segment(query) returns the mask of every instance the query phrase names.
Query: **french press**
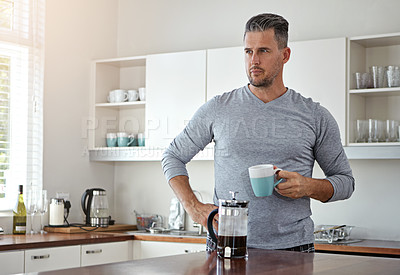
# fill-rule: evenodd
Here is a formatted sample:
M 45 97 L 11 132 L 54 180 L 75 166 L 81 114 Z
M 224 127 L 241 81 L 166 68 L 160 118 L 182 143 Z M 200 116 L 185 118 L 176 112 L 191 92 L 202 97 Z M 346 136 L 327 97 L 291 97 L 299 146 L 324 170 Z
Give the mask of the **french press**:
M 248 213 L 248 201 L 238 201 L 235 197 L 238 192 L 230 191 L 233 199 L 227 200 L 219 199 L 219 208 L 214 210 L 209 214 L 207 222 L 208 231 L 211 238 L 217 245 L 217 255 L 224 258 L 242 258 L 247 256 L 247 235 Z M 218 227 L 218 236 L 216 236 L 213 227 L 213 221 L 214 217 L 217 213 L 219 214 Z

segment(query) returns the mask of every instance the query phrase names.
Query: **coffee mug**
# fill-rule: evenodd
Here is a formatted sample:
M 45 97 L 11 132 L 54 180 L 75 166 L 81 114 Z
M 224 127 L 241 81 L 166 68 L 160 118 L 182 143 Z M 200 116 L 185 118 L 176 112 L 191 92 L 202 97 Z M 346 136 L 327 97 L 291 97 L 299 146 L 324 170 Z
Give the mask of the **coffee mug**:
M 146 97 L 146 88 L 142 87 L 138 89 L 139 91 L 139 97 L 140 101 L 145 101 Z
M 124 102 L 128 100 L 128 94 L 125 90 L 119 89 L 113 91 L 115 100 L 114 102 L 118 103 L 120 102 Z
M 138 142 L 138 146 L 142 146 L 141 147 L 145 146 L 145 138 L 144 133 L 138 133 L 138 139 L 137 137 Z
M 117 146 L 120 147 L 125 147 L 129 146 L 134 142 L 134 138 L 126 133 L 124 132 L 121 132 L 117 133 Z
M 117 145 L 117 134 L 115 133 L 107 133 L 106 137 L 106 141 L 107 147 L 116 147 Z
M 260 165 L 253 166 L 248 168 L 250 179 L 251 185 L 254 193 L 256 197 L 261 197 L 270 196 L 273 192 L 274 187 L 284 180 L 282 179 L 277 180 L 276 176 L 277 172 L 282 171 L 278 167 L 276 170 L 272 164 L 264 164 Z
M 107 101 L 110 103 L 115 103 L 115 95 L 114 91 L 110 91 L 108 96 L 107 97 Z
M 129 90 L 127 91 L 128 95 L 128 101 L 132 102 L 133 101 L 137 101 L 139 98 L 139 94 L 137 90 Z

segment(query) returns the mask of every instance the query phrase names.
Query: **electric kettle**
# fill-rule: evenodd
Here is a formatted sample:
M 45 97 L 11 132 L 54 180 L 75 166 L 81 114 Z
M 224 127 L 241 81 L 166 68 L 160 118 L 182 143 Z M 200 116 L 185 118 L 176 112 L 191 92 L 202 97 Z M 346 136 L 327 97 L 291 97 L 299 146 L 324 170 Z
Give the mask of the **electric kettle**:
M 231 200 L 225 200 L 219 199 L 219 208 L 214 210 L 209 214 L 207 222 L 208 231 L 210 236 L 217 245 L 217 256 L 225 258 L 242 258 L 247 257 L 247 236 L 248 214 L 248 201 L 240 201 L 235 198 L 237 192 L 230 191 L 232 198 Z M 213 225 L 214 216 L 218 213 L 219 214 L 218 227 L 218 236 L 215 235 Z
M 81 204 L 83 212 L 86 216 L 85 221 L 86 225 L 94 226 L 99 227 L 108 227 L 110 219 L 109 213 L 108 202 L 105 190 L 100 188 L 94 188 L 92 189 L 87 189 L 83 194 L 81 200 Z

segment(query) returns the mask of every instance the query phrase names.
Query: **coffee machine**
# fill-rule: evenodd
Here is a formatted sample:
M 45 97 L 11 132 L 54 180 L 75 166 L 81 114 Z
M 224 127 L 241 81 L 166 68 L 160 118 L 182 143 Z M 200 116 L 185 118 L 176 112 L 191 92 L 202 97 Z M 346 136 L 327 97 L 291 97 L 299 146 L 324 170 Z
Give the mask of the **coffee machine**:
M 92 189 L 87 189 L 83 194 L 81 199 L 81 203 L 82 209 L 85 215 L 86 215 L 85 220 L 85 224 L 89 226 L 104 227 L 108 227 L 110 219 L 107 198 L 105 190 L 100 188 L 94 188 Z

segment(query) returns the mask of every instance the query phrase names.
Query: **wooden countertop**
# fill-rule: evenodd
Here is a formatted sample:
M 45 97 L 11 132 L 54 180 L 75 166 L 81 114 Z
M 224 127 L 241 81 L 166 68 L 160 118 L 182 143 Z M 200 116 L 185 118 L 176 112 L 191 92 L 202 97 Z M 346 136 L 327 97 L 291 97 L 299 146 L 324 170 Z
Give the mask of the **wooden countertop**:
M 132 240 L 134 237 L 126 234 L 118 233 L 83 233 L 71 234 L 55 233 L 27 235 L 0 235 L 0 251 L 39 248 L 49 247 L 64 246 L 87 244 L 123 241 L 128 240 Z
M 328 244 L 316 243 L 315 246 L 316 251 L 321 252 L 336 252 L 351 253 L 368 254 L 395 255 L 400 257 L 400 241 L 393 241 L 371 240 L 363 240 L 355 243 L 343 244 L 338 243 L 332 244 Z
M 38 234 L 32 235 L 0 235 L 0 251 L 39 248 L 75 245 L 111 242 L 130 240 L 155 241 L 169 242 L 196 243 L 205 244 L 207 239 L 203 236 L 190 236 L 170 235 L 142 233 L 133 231 L 127 232 L 96 232 L 71 234 L 55 233 L 50 233 L 43 235 Z M 315 243 L 316 252 L 340 253 L 370 255 L 376 255 L 396 257 L 400 257 L 400 241 L 364 240 L 360 242 L 347 244 L 327 244 Z
M 47 272 L 39 272 L 38 274 L 79 275 L 89 274 L 189 274 L 199 275 L 202 274 L 274 274 L 287 275 L 318 274 L 330 275 L 345 274 L 361 274 L 365 275 L 374 274 L 398 275 L 400 268 L 400 261 L 395 259 L 376 257 L 366 257 L 317 253 L 304 253 L 284 251 L 249 249 L 249 254 L 248 259 L 221 259 L 217 257 L 215 253 L 211 253 L 203 252 L 164 257 L 110 264 L 78 268 Z

